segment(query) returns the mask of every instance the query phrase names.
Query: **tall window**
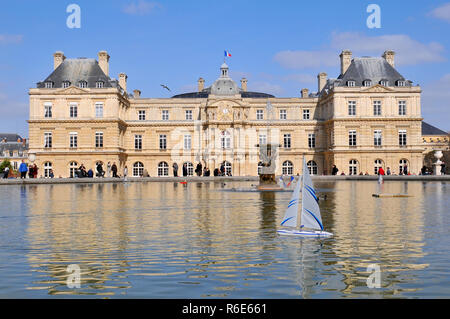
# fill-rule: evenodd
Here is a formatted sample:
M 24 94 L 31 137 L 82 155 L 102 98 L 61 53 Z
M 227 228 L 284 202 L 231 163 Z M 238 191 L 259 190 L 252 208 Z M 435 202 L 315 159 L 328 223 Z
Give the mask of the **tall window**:
M 135 149 L 138 150 L 142 150 L 142 135 L 135 135 L 135 140 L 134 138 L 135 145 Z
M 103 88 L 104 86 L 104 82 L 102 81 L 97 81 L 96 84 L 96 88 Z
M 229 132 L 227 131 L 222 131 L 221 134 L 221 148 L 223 149 L 227 149 L 231 148 L 231 136 Z
M 186 164 L 187 170 L 187 176 L 193 176 L 194 172 L 194 167 L 192 163 L 190 162 L 189 162 L 184 163 Z
M 78 136 L 76 132 L 71 132 L 69 135 L 69 147 L 72 148 L 77 148 L 77 136 Z
M 406 173 L 407 175 L 409 171 L 410 170 L 406 167 L 408 167 L 408 161 L 405 159 L 401 159 L 399 162 L 399 174 L 402 175 Z
M 63 88 L 67 88 L 70 87 L 70 83 L 71 85 L 70 81 L 63 81 L 62 86 Z
M 141 121 L 145 121 L 146 119 L 146 111 L 144 110 L 138 110 L 138 120 Z
M 144 167 L 143 163 L 139 162 L 137 162 L 133 164 L 133 176 L 136 177 L 142 177 L 143 175 Z
M 280 120 L 286 120 L 287 118 L 287 110 L 283 109 L 281 110 L 280 111 Z
M 160 162 L 158 165 L 158 176 L 162 177 L 169 176 L 169 167 L 167 163 L 165 162 Z
M 398 102 L 398 114 L 402 116 L 406 115 L 406 101 L 403 100 Z
M 53 82 L 45 82 L 45 88 L 53 88 Z
M 95 147 L 98 148 L 102 148 L 103 146 L 103 132 L 96 132 L 95 135 Z
M 370 87 L 372 85 L 372 81 L 370 80 L 365 80 L 363 83 L 364 87 Z
M 72 178 L 76 177 L 76 171 L 78 166 L 77 162 L 73 161 L 71 163 L 70 161 L 69 168 L 69 174 L 70 178 Z
M 375 159 L 374 166 L 374 174 L 377 175 L 378 175 L 378 172 L 381 167 L 383 167 L 383 161 L 379 159 L 377 159 L 376 161 Z
M 304 109 L 303 112 L 303 120 L 309 120 L 310 118 L 310 110 L 308 109 Z
M 284 134 L 283 143 L 284 148 L 288 148 L 287 149 L 291 148 L 291 134 Z
M 405 130 L 399 130 L 399 145 L 402 146 L 406 146 L 407 142 L 407 131 Z
M 50 162 L 45 162 L 44 165 L 44 176 L 45 178 L 49 178 L 50 177 L 50 173 L 52 169 L 52 163 Z
M 256 119 L 259 120 L 263 120 L 264 116 L 264 111 L 259 109 L 260 110 L 256 110 Z
M 358 163 L 355 159 L 349 161 L 349 175 L 357 175 L 358 173 Z
M 282 165 L 282 174 L 285 175 L 293 175 L 293 165 L 291 161 L 284 161 Z
M 231 176 L 232 174 L 232 167 L 231 163 L 227 162 L 229 161 L 225 161 L 223 162 L 225 170 L 225 174 L 228 176 Z
M 267 136 L 264 134 L 260 134 L 259 137 L 259 143 L 260 145 L 268 143 L 267 142 Z
M 50 132 L 45 132 L 44 135 L 44 147 L 47 148 L 52 148 L 52 133 Z
M 167 136 L 165 134 L 161 134 L 159 137 L 159 144 L 160 150 L 166 150 L 167 148 Z
M 190 150 L 192 146 L 191 141 L 191 135 L 184 135 L 184 149 L 186 150 Z
M 374 133 L 374 146 L 381 146 L 382 144 L 382 131 L 380 130 L 375 130 Z
M 169 120 L 169 110 L 162 110 L 162 120 L 166 121 Z
M 95 103 L 95 112 L 96 118 L 102 118 L 103 116 L 103 104 L 102 102 L 99 102 Z
M 44 104 L 44 111 L 45 109 L 44 117 L 47 118 L 51 118 L 52 116 L 52 103 L 48 103 L 50 102 Z
M 350 87 L 355 87 L 356 84 L 355 81 L 351 80 L 349 81 L 347 81 L 347 86 Z
M 380 83 L 382 86 L 388 87 L 389 85 L 389 81 L 387 80 L 381 80 Z
M 313 175 L 317 175 L 318 173 L 318 168 L 316 162 L 311 160 L 312 161 L 308 161 L 307 166 L 310 174 Z
M 356 114 L 356 101 L 348 101 L 348 115 L 353 116 L 357 115 Z
M 402 80 L 398 80 L 397 82 L 397 86 L 400 87 L 404 87 L 406 84 L 406 82 Z
M 349 133 L 349 146 L 356 146 L 357 144 L 356 134 L 356 130 L 350 130 Z
M 76 118 L 78 113 L 77 110 L 78 110 L 77 103 L 70 103 L 69 109 L 69 114 L 71 118 Z
M 191 110 L 185 110 L 185 120 L 193 120 L 193 111 Z
M 315 133 L 312 133 L 308 134 L 308 147 L 311 148 L 315 148 L 316 144 L 316 142 Z
M 373 112 L 374 116 L 380 116 L 381 114 L 381 101 L 373 101 Z

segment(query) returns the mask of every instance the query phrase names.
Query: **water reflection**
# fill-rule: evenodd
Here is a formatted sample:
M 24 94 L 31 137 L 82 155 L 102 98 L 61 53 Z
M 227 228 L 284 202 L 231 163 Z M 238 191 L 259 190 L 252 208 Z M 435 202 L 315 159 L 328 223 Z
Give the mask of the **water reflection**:
M 223 192 L 224 188 L 249 187 L 251 183 L 124 183 L 85 185 L 33 185 L 2 188 L 1 196 L 9 199 L 0 215 L 4 222 L 0 227 L 0 242 L 5 249 L 0 251 L 0 266 L 10 272 L 8 276 L 0 278 L 6 292 L 18 294 L 14 297 L 38 297 L 66 295 L 79 296 L 178 298 L 224 297 L 238 298 L 333 297 L 359 297 L 382 298 L 412 296 L 448 296 L 448 289 L 430 284 L 436 276 L 442 273 L 441 265 L 448 265 L 449 243 L 446 234 L 450 220 L 444 209 L 450 204 L 447 183 L 386 182 L 382 185 L 370 182 L 343 181 L 334 183 L 317 183 L 324 227 L 335 234 L 334 238 L 322 240 L 304 240 L 279 237 L 276 233 L 291 193 Z M 374 263 L 380 265 L 382 273 L 382 289 L 370 289 L 366 286 L 367 266 Z M 81 267 L 81 289 L 71 289 L 66 286 L 67 268 L 72 263 Z M 409 193 L 413 198 L 373 198 L 371 194 L 381 190 L 385 193 Z M 20 252 L 25 252 L 25 261 L 19 266 L 11 267 Z

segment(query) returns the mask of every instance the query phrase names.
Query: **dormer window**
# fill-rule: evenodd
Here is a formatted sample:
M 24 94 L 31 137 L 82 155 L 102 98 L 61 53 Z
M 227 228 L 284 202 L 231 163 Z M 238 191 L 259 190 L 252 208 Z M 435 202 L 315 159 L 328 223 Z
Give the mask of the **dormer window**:
M 71 87 L 69 86 L 71 85 L 70 81 L 63 81 L 62 83 L 62 87 L 65 88 Z
M 355 83 L 356 85 L 355 81 L 351 80 L 347 81 L 347 87 L 355 87 Z
M 370 80 L 366 80 L 363 82 L 363 86 L 366 87 L 370 87 L 372 85 L 372 81 Z
M 97 81 L 96 84 L 96 88 L 104 88 L 104 82 L 102 81 Z
M 47 82 L 45 82 L 45 88 L 53 88 L 53 82 L 49 81 Z
M 79 83 L 79 87 L 82 88 L 87 88 L 87 82 L 85 81 L 80 81 Z
M 381 80 L 380 83 L 380 85 L 387 87 L 389 86 L 389 81 L 387 80 Z
M 406 86 L 406 82 L 402 80 L 398 80 L 396 83 L 397 86 L 400 87 L 404 87 Z

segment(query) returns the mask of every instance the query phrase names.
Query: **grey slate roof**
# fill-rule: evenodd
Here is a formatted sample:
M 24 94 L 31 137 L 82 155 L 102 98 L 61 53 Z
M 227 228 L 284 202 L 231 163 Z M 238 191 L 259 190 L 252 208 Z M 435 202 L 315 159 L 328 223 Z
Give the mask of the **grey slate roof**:
M 95 88 L 98 81 L 103 81 L 105 88 L 118 86 L 118 82 L 112 79 L 104 73 L 95 59 L 80 58 L 76 59 L 66 59 L 42 82 L 37 82 L 37 88 L 45 88 L 45 82 L 54 82 L 53 88 L 62 88 L 63 81 L 69 81 L 71 85 L 78 86 L 80 81 L 85 81 L 88 83 L 87 88 Z
M 405 86 L 411 86 L 411 83 L 407 81 L 403 76 L 382 57 L 361 57 L 359 58 L 353 58 L 351 63 L 346 72 L 338 77 L 334 82 L 334 86 L 347 86 L 347 81 L 355 81 L 355 86 L 363 86 L 363 82 L 366 80 L 371 80 L 373 85 L 379 84 L 383 80 L 389 81 L 388 86 L 395 86 L 398 80 L 406 81 Z
M 423 121 L 422 122 L 422 135 L 431 135 L 435 136 L 436 135 L 448 135 L 448 133 L 427 123 Z
M 206 89 L 201 92 L 197 92 L 185 93 L 172 96 L 172 98 L 208 98 L 210 92 Z M 244 98 L 274 98 L 274 96 L 270 94 L 258 92 L 244 91 L 240 91 L 241 97 Z
M 17 142 L 18 139 L 21 139 L 22 141 L 22 137 L 20 135 L 13 133 L 0 133 L 0 142 L 5 138 L 6 138 L 7 142 Z

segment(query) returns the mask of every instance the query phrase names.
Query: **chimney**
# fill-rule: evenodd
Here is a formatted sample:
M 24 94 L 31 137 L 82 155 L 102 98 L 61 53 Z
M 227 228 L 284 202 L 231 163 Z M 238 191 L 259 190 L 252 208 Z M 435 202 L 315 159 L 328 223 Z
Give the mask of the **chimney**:
M 140 98 L 141 92 L 140 90 L 135 89 L 134 91 L 133 89 L 134 97 L 135 98 Z
M 301 91 L 301 97 L 303 98 L 307 98 L 309 94 L 309 90 L 307 88 L 303 88 Z
M 352 52 L 349 50 L 343 50 L 340 55 L 341 67 L 341 74 L 344 74 L 347 70 L 351 63 L 352 56 Z
M 382 56 L 392 67 L 395 67 L 395 62 L 394 64 L 395 56 L 395 52 L 391 50 L 386 50 Z
M 247 82 L 248 82 L 246 78 L 242 78 L 240 82 L 241 82 L 241 88 L 245 93 L 247 90 Z
M 120 73 L 119 76 L 119 84 L 126 93 L 127 91 L 127 75 L 124 73 Z
M 54 60 L 54 70 L 64 61 L 66 57 L 65 57 L 63 52 L 59 51 L 58 51 L 53 54 Z
M 204 85 L 205 81 L 204 79 L 200 77 L 198 80 L 198 92 L 202 92 L 204 89 Z
M 109 59 L 110 57 L 106 51 L 100 51 L 98 54 L 98 62 L 100 67 L 107 77 L 108 75 L 109 77 Z
M 323 72 L 319 74 L 318 73 L 317 79 L 318 77 L 318 93 L 320 93 L 324 87 L 326 83 L 327 79 L 327 74 Z
M 26 147 L 26 143 L 27 139 L 25 138 L 23 138 L 22 141 L 23 146 Z

